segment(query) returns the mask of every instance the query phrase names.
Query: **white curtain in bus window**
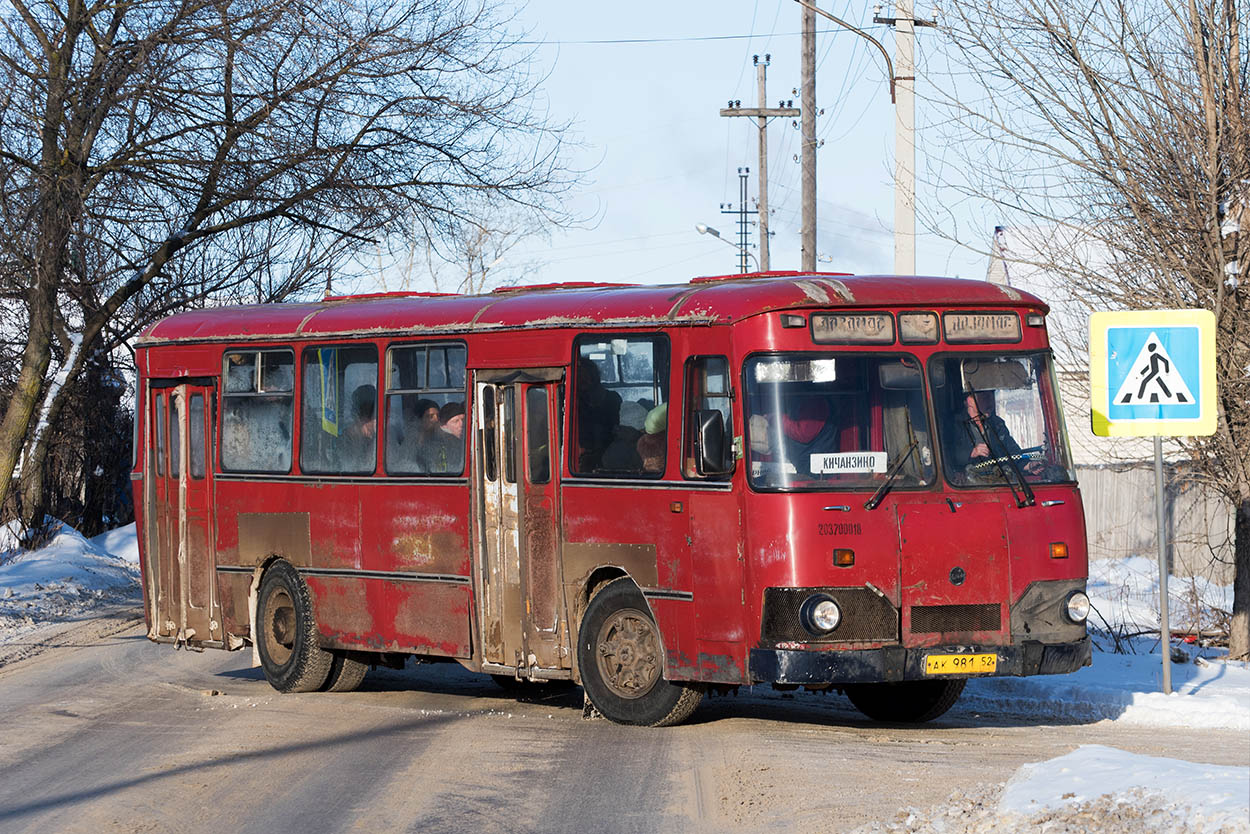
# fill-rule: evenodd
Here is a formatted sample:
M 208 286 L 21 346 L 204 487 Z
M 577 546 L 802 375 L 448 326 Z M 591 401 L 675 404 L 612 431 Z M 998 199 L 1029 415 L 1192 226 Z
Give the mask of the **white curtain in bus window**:
M 601 336 L 581 336 L 577 341 L 577 367 L 575 371 L 574 423 L 575 427 L 573 469 L 577 474 L 607 477 L 659 477 L 663 475 L 668 424 L 669 348 L 665 337 L 651 335 Z
M 387 372 L 384 465 L 389 475 L 460 475 L 464 472 L 466 408 L 465 378 L 466 348 L 459 344 L 425 344 L 393 347 L 387 353 Z
M 377 428 L 377 353 L 375 347 L 324 346 L 304 349 L 302 362 L 300 469 L 305 472 L 320 474 L 371 474 L 376 467 Z
M 922 371 L 919 361 L 910 355 L 857 353 L 832 355 L 788 354 L 752 358 L 746 365 L 746 411 L 750 477 L 756 488 L 841 489 L 874 490 L 896 471 L 891 486 L 900 490 L 933 482 L 935 461 L 926 411 Z
M 292 449 L 294 359 L 290 350 L 228 351 L 224 357 L 221 431 L 221 464 L 224 472 L 287 472 L 291 469 Z

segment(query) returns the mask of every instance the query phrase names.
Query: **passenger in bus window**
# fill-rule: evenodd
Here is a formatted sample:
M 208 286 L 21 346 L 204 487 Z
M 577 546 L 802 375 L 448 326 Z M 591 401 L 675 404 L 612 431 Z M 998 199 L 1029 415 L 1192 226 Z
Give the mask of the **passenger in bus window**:
M 606 388 L 602 383 L 598 368 L 593 361 L 584 356 L 579 358 L 576 385 L 578 472 L 596 472 L 602 469 L 602 454 L 611 441 L 615 427 L 619 425 L 621 398 L 619 394 Z
M 341 467 L 342 471 L 363 471 L 371 468 L 376 452 L 376 386 L 366 384 L 356 388 L 351 394 L 352 410 L 352 421 L 344 431 Z
M 643 471 L 649 473 L 663 472 L 665 465 L 667 414 L 668 407 L 666 403 L 655 407 L 648 412 L 644 424 L 644 432 L 637 442 L 637 450 L 642 462 Z
M 811 455 L 839 451 L 836 426 L 831 418 L 831 411 L 828 399 L 821 395 L 792 395 L 787 401 L 781 420 L 784 457 L 800 475 L 811 476 Z
M 439 409 L 439 415 L 440 431 L 448 436 L 442 440 L 446 445 L 445 469 L 440 470 L 447 473 L 458 474 L 463 471 L 464 459 L 464 428 L 466 416 L 464 403 L 452 401 L 445 404 Z
M 623 402 L 620 408 L 619 424 L 613 431 L 612 439 L 604 451 L 602 459 L 602 469 L 609 471 L 632 472 L 642 472 L 643 462 L 637 449 L 638 440 L 643 436 L 643 429 L 647 415 L 647 409 L 639 403 L 634 401 Z
M 966 467 L 972 470 L 969 474 L 998 475 L 992 460 L 1008 456 L 1017 461 L 1027 474 L 1038 474 L 1045 466 L 1040 460 L 1022 461 L 1022 449 L 1010 433 L 1006 424 L 995 412 L 995 395 L 993 391 L 973 391 L 964 393 L 955 417 L 956 424 L 963 429 L 956 433 L 951 451 L 953 465 L 958 468 Z

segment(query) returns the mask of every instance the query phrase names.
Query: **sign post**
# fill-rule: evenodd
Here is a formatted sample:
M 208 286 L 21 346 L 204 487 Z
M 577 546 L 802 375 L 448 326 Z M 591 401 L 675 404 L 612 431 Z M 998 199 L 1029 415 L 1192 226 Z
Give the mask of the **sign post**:
M 1168 612 L 1168 571 L 1165 536 L 1162 436 L 1193 436 L 1214 434 L 1217 424 L 1214 314 L 1206 310 L 1101 312 L 1091 315 L 1089 340 L 1092 432 L 1099 436 L 1154 436 L 1157 538 L 1158 550 L 1163 693 L 1171 694 L 1170 626 Z

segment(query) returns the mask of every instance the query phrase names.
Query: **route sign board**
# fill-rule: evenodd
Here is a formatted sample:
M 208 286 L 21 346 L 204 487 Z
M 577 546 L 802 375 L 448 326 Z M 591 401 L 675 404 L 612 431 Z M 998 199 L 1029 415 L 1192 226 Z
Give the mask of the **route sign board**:
M 1214 434 L 1217 422 L 1214 314 L 1206 310 L 1095 312 L 1090 320 L 1090 369 L 1092 430 L 1097 436 L 1190 436 Z

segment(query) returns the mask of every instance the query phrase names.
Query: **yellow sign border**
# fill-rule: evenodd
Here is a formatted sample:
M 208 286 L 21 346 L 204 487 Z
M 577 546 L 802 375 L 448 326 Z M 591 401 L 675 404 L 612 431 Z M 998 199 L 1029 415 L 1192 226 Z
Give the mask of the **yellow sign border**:
M 1216 383 L 1215 316 L 1210 310 L 1185 310 L 1124 311 L 1092 313 L 1090 320 L 1089 342 L 1090 406 L 1092 432 L 1097 436 L 1197 436 L 1214 434 L 1217 428 Z M 1108 377 L 1107 332 L 1111 327 L 1158 327 L 1197 326 L 1199 330 L 1199 418 L 1186 420 L 1111 420 L 1106 413 L 1111 395 Z

